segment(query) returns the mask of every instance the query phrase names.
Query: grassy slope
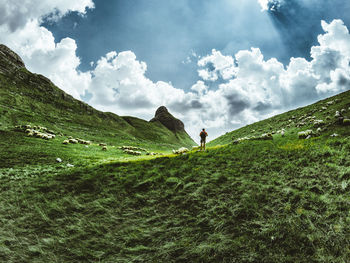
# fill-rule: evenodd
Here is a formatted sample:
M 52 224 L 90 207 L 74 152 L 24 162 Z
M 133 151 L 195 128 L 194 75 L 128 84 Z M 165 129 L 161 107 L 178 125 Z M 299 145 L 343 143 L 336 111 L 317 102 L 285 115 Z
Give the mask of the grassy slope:
M 294 132 L 308 129 L 309 128 L 316 130 L 312 125 L 305 125 L 304 127 L 296 128 L 293 122 L 296 124 L 301 116 L 315 116 L 319 119 L 321 119 L 330 124 L 334 122 L 334 115 L 336 110 L 346 109 L 347 111 L 346 116 L 350 118 L 350 111 L 348 110 L 350 107 L 350 91 L 348 91 L 337 95 L 320 101 L 311 105 L 293 110 L 290 111 L 246 126 L 228 133 L 220 137 L 219 137 L 208 143 L 209 146 L 220 145 L 231 143 L 235 139 L 241 138 L 247 136 L 258 136 L 264 133 L 275 131 L 275 132 L 283 128 L 288 132 Z M 337 98 L 341 101 L 332 105 L 327 105 L 327 102 L 331 101 L 335 101 Z M 326 105 L 327 109 L 320 112 L 320 109 Z M 327 115 L 331 117 L 331 120 L 327 121 L 326 119 Z M 288 124 L 292 124 L 290 128 L 286 128 Z M 291 123 L 288 121 L 290 120 L 294 121 Z M 291 119 L 294 115 L 295 119 Z
M 345 262 L 350 256 L 350 201 L 349 187 L 350 183 L 349 130 L 342 129 L 343 136 L 335 138 L 323 137 L 301 141 L 290 135 L 284 138 L 276 136 L 275 141 L 254 141 L 171 158 L 163 157 L 154 160 L 125 163 L 117 162 L 67 171 L 58 166 L 50 171 L 32 171 L 26 174 L 18 174 L 13 170 L 2 177 L 0 187 L 1 196 L 0 259 L 5 262 L 218 262 Z
M 76 100 L 59 89 L 44 77 L 30 73 L 23 68 L 9 76 L 0 74 L 0 167 L 12 167 L 18 165 L 35 164 L 52 164 L 56 158 L 63 157 L 68 161 L 77 163 L 88 163 L 107 159 L 111 157 L 125 158 L 121 151 L 117 152 L 100 153 L 101 149 L 93 148 L 86 149 L 82 146 L 66 146 L 60 145 L 67 136 L 89 140 L 96 144 L 103 142 L 115 146 L 127 145 L 140 146 L 152 151 L 170 151 L 174 148 L 184 147 L 190 147 L 196 143 L 186 134 L 175 134 L 159 123 L 152 123 L 132 117 L 121 117 L 111 113 L 104 113 L 96 110 L 84 103 Z M 63 133 L 62 137 L 58 136 L 55 140 L 45 141 L 38 139 L 25 137 L 24 133 L 13 132 L 13 127 L 19 124 L 27 124 L 44 126 L 58 134 Z
M 350 127 L 335 125 L 332 120 L 321 136 L 307 140 L 298 140 L 296 127 L 287 130 L 285 138 L 274 134 L 274 141 L 247 141 L 236 145 L 230 144 L 224 147 L 214 147 L 205 152 L 195 152 L 177 157 L 167 156 L 147 161 L 120 162 L 113 159 L 115 153 L 95 151 L 108 160 L 98 165 L 84 162 L 71 170 L 63 164 L 1 170 L 0 199 L 0 260 L 10 262 L 233 262 L 346 262 L 350 257 L 350 155 Z M 239 137 L 252 129 L 266 131 L 267 127 L 278 130 L 284 124 L 270 119 L 242 130 L 234 136 Z M 330 107 L 328 115 L 338 108 L 350 106 L 349 93 L 340 95 L 342 101 Z M 293 114 L 297 116 L 316 110 L 320 105 L 277 116 L 281 122 Z M 81 150 L 79 145 L 73 145 L 79 155 Z M 333 138 L 329 135 L 335 132 L 341 136 Z M 32 155 L 33 162 L 41 156 Z M 62 145 L 52 147 L 58 151 Z

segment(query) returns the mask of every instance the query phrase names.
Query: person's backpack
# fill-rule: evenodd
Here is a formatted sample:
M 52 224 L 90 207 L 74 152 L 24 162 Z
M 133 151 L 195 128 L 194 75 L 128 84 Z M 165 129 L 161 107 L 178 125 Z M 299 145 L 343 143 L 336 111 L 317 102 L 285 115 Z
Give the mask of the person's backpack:
M 207 135 L 208 134 L 204 131 L 201 131 L 200 136 L 202 139 L 205 139 Z

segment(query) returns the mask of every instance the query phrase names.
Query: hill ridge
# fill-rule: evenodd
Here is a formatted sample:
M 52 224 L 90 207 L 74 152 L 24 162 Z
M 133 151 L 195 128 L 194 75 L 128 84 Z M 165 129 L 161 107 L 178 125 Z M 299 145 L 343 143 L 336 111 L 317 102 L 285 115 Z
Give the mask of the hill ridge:
M 170 130 L 166 126 L 162 126 L 134 117 L 134 123 L 129 123 L 122 117 L 114 113 L 99 111 L 83 101 L 74 98 L 53 84 L 51 80 L 42 75 L 29 72 L 26 68 L 21 58 L 14 52 L 4 45 L 0 45 L 0 129 L 8 129 L 19 124 L 28 124 L 28 123 L 44 125 L 51 129 L 55 129 L 64 134 L 68 134 L 73 132 L 82 133 L 82 129 L 87 133 L 91 130 L 90 138 L 95 134 L 105 134 L 106 138 L 115 137 L 114 141 L 119 138 L 124 141 L 128 141 L 134 143 L 138 140 L 142 141 L 146 140 L 150 143 L 160 143 L 177 146 L 191 146 L 196 144 L 185 131 L 180 131 L 181 136 Z M 138 123 L 136 126 L 147 126 L 146 134 L 138 131 L 134 124 Z

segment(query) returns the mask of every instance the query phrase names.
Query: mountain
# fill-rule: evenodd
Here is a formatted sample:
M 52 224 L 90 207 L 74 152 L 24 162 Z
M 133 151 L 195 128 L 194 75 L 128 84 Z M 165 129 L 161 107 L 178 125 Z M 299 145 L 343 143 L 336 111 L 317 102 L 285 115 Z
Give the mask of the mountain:
M 6 46 L 0 44 L 0 130 L 7 130 L 16 125 L 27 124 L 44 126 L 61 134 L 84 138 L 94 141 L 102 141 L 111 144 L 134 144 L 140 143 L 148 145 L 158 145 L 158 148 L 168 148 L 185 146 L 190 147 L 196 144 L 185 131 L 183 124 L 181 129 L 172 129 L 163 122 L 150 122 L 132 117 L 122 117 L 112 113 L 99 111 L 85 103 L 74 98 L 57 87 L 47 78 L 41 75 L 32 73 L 27 70 L 21 58 Z

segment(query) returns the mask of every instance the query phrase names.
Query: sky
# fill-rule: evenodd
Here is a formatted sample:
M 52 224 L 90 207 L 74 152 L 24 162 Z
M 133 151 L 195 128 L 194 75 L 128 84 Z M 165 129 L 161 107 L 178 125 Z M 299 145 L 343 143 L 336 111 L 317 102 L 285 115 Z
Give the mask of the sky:
M 78 99 L 83 100 L 99 110 L 113 112 L 122 116 L 128 115 L 150 120 L 159 106 L 165 105 L 173 115 L 183 121 L 189 134 L 197 141 L 200 129 L 206 128 L 209 134 L 209 140 L 242 126 L 350 89 L 350 2 L 346 0 L 170 0 L 115 0 L 111 1 L 97 0 L 28 0 L 21 3 L 10 0 L 0 0 L 0 43 L 7 45 L 21 56 L 30 71 L 48 76 L 57 86 Z

